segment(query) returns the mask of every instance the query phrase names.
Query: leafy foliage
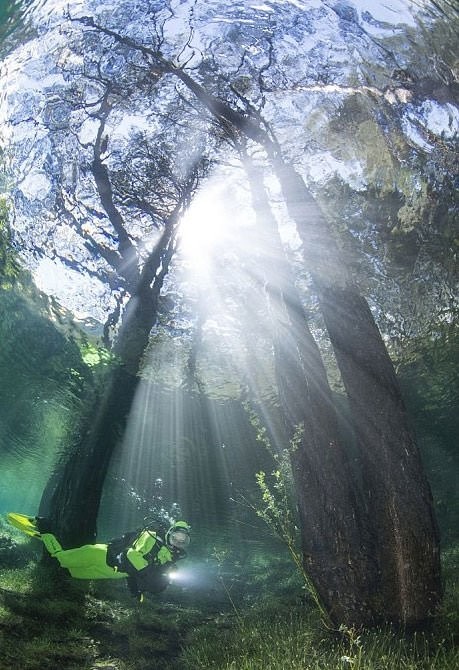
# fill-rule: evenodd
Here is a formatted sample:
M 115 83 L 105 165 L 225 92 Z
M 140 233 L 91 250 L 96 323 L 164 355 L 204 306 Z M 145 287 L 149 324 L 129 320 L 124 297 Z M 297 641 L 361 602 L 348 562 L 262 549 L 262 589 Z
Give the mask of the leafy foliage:
M 258 517 L 266 523 L 272 533 L 285 545 L 294 564 L 301 577 L 307 592 L 317 608 L 325 625 L 329 626 L 329 618 L 320 601 L 315 588 L 309 576 L 306 571 L 300 547 L 300 535 L 294 505 L 293 479 L 291 469 L 291 453 L 297 449 L 304 431 L 304 426 L 298 426 L 290 442 L 290 447 L 279 454 L 274 451 L 268 436 L 266 428 L 260 424 L 259 418 L 251 411 L 250 416 L 252 425 L 257 429 L 257 440 L 269 451 L 275 463 L 275 467 L 269 479 L 264 471 L 259 471 L 255 476 L 261 498 L 258 503 L 247 502 Z
M 19 274 L 20 270 L 16 257 L 16 254 L 12 247 L 11 231 L 9 225 L 9 212 L 6 198 L 0 197 L 0 279 L 2 288 L 12 285 Z

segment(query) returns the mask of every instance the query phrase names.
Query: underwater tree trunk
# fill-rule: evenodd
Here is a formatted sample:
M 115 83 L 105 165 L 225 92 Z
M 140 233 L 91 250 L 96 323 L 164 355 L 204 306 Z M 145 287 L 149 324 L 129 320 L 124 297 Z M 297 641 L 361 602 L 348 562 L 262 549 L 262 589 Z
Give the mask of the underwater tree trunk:
M 93 542 L 96 536 L 98 512 L 104 483 L 111 457 L 124 432 L 139 381 L 138 373 L 148 344 L 151 330 L 156 321 L 159 295 L 175 249 L 175 235 L 182 206 L 180 202 L 169 218 L 156 247 L 145 263 L 135 291 L 128 302 L 115 345 L 113 349 L 120 362 L 110 371 L 104 390 L 81 419 L 80 428 L 70 450 L 65 453 L 45 488 L 40 505 L 40 514 L 49 517 L 58 537 L 66 548 Z
M 374 537 L 374 546 L 378 547 L 380 609 L 375 602 L 375 612 L 382 619 L 413 626 L 423 622 L 438 607 L 442 592 L 440 569 L 439 538 L 430 489 L 423 469 L 419 452 L 392 363 L 366 301 L 353 290 L 322 287 L 320 291 L 321 306 L 351 406 L 361 469 L 361 488 L 366 505 L 368 527 Z
M 111 371 L 105 388 L 100 397 L 95 397 L 93 405 L 81 419 L 80 427 L 69 450 L 64 453 L 45 489 L 41 500 L 39 514 L 49 518 L 54 531 L 65 549 L 95 542 L 97 516 L 104 483 L 112 453 L 122 437 L 139 379 L 120 365 Z
M 244 161 L 258 224 L 258 234 L 261 238 L 260 248 L 265 251 L 266 258 L 261 260 L 261 267 L 270 267 L 269 275 L 264 279 L 273 327 L 273 343 L 276 378 L 285 425 L 291 438 L 296 434 L 295 447 L 289 450 L 296 490 L 305 569 L 317 592 L 319 599 L 334 623 L 362 624 L 371 620 L 371 583 L 366 583 L 370 574 L 371 555 L 359 521 L 358 507 L 347 455 L 340 440 L 336 412 L 326 372 L 319 349 L 310 331 L 302 304 L 293 282 L 275 219 L 262 180 L 262 176 L 247 156 Z
M 331 342 L 337 346 L 336 356 L 354 413 L 353 419 L 360 439 L 358 443 L 362 472 L 369 477 L 368 486 L 362 490 L 367 499 L 365 508 L 359 509 L 360 525 L 365 537 L 374 540 L 367 548 L 374 561 L 365 581 L 373 586 L 369 613 L 363 623 L 372 624 L 378 621 L 388 621 L 415 626 L 422 624 L 440 602 L 442 593 L 439 560 L 439 538 L 432 505 L 429 485 L 424 475 L 414 437 L 408 425 L 399 386 L 391 362 L 367 304 L 359 294 L 342 262 L 337 244 L 327 222 L 300 175 L 282 160 L 279 147 L 258 124 L 208 93 L 185 73 L 171 66 L 168 71 L 174 73 L 198 98 L 228 133 L 228 124 L 237 132 L 263 146 L 273 162 L 288 210 L 303 242 L 306 265 L 313 278 Z M 363 617 L 354 611 L 352 604 L 359 601 L 361 595 L 356 588 L 350 604 L 343 601 L 341 607 L 342 621 L 361 623 Z M 371 325 L 374 346 L 366 361 L 367 367 L 359 372 L 359 351 L 365 343 Z M 353 338 L 345 341 L 348 347 L 346 368 L 338 344 L 341 333 L 353 332 Z M 378 393 L 372 394 L 368 385 L 359 386 L 352 381 L 363 374 L 378 387 Z M 353 297 L 353 311 L 337 310 L 344 293 Z M 361 430 L 360 423 L 367 424 L 364 417 L 371 417 L 373 428 L 371 432 Z M 333 498 L 322 502 L 327 510 L 336 509 Z M 379 382 L 379 375 L 392 379 L 391 387 Z M 333 566 L 328 566 L 328 580 L 333 583 Z M 384 454 L 383 459 L 372 459 L 372 452 Z M 319 543 L 315 549 L 319 566 L 321 547 Z M 325 514 L 321 531 L 327 532 L 327 520 Z M 373 487 L 382 492 L 373 499 Z M 356 544 L 352 555 L 357 555 L 361 547 Z M 341 587 L 345 588 L 346 578 L 341 574 Z M 367 408 L 363 418 L 359 413 L 362 406 Z M 311 559 L 305 554 L 305 564 L 307 569 Z M 308 464 L 304 461 L 298 466 L 308 470 Z M 320 407 L 315 407 L 316 416 L 321 417 Z M 320 465 L 312 462 L 311 472 Z M 320 476 L 320 470 L 315 470 L 315 477 Z M 303 479 L 299 487 L 309 483 Z M 335 308 L 335 318 L 329 318 Z M 343 482 L 337 481 L 337 491 Z
M 303 242 L 306 265 L 312 276 L 331 341 L 336 345 L 336 356 L 354 413 L 353 420 L 360 439 L 358 443 L 362 472 L 371 479 L 363 491 L 367 502 L 359 511 L 361 529 L 365 538 L 374 539 L 367 549 L 374 560 L 365 582 L 372 585 L 371 613 L 363 623 L 372 624 L 378 621 L 388 621 L 415 626 L 422 624 L 440 602 L 442 593 L 439 560 L 439 539 L 431 499 L 430 488 L 423 472 L 419 454 L 404 411 L 401 393 L 391 362 L 367 304 L 351 281 L 330 227 L 300 175 L 282 159 L 279 146 L 258 123 L 210 94 L 186 73 L 155 55 L 163 68 L 179 78 L 214 116 L 226 132 L 230 129 L 262 145 L 273 162 L 288 210 Z M 373 346 L 364 370 L 357 369 L 362 362 L 358 355 L 371 328 L 373 335 Z M 344 621 L 362 623 L 362 618 L 348 603 L 342 602 L 341 611 Z M 340 334 L 352 332 L 354 337 L 345 341 L 348 347 L 346 367 L 338 345 Z M 354 309 L 350 311 L 337 310 L 332 320 L 330 312 L 338 308 L 344 293 L 352 297 Z M 369 385 L 359 386 L 352 381 L 363 374 L 378 387 L 378 393 L 371 395 Z M 364 417 L 371 417 L 373 428 L 371 432 L 361 430 L 360 423 L 367 423 L 359 412 L 362 406 L 366 407 Z M 379 375 L 392 379 L 391 387 L 379 382 Z M 371 459 L 373 451 L 386 455 L 383 459 Z M 351 602 L 358 602 L 362 595 L 356 589 Z M 323 503 L 329 509 L 335 507 L 333 498 Z M 328 579 L 333 582 L 333 566 L 329 566 Z M 321 544 L 315 548 L 319 565 Z M 382 493 L 372 500 L 374 487 Z M 356 545 L 352 553 L 356 556 L 361 547 Z M 326 520 L 324 516 L 322 532 L 326 532 Z M 345 576 L 341 575 L 341 585 L 345 586 Z M 311 559 L 305 554 L 306 568 Z M 299 467 L 308 468 L 304 461 Z M 319 467 L 316 461 L 311 468 Z M 321 409 L 316 407 L 318 417 Z
M 370 546 L 376 562 L 372 578 L 375 585 L 372 607 L 374 620 L 413 626 L 420 624 L 431 615 L 440 602 L 442 593 L 439 556 L 439 535 L 434 515 L 431 494 L 391 360 L 367 303 L 347 276 L 336 244 L 324 218 L 301 178 L 290 166 L 277 161 L 277 172 L 290 214 L 295 221 L 303 243 L 324 319 L 351 406 L 353 425 L 357 438 L 357 455 L 361 472 L 359 485 L 365 504 L 362 517 L 372 541 Z
M 93 241 L 99 254 L 105 259 L 130 295 L 113 348 L 114 353 L 118 360 L 109 374 L 103 391 L 81 419 L 80 428 L 69 451 L 64 453 L 42 496 L 39 513 L 49 517 L 63 545 L 69 547 L 94 541 L 96 534 L 96 523 L 104 482 L 112 455 L 123 435 L 139 381 L 139 373 L 151 330 L 156 321 L 159 295 L 176 246 L 176 235 L 181 214 L 188 204 L 199 178 L 199 161 L 193 166 L 175 194 L 169 212 L 161 210 L 162 232 L 154 248 L 145 260 L 142 253 L 128 233 L 122 214 L 116 205 L 109 171 L 103 159 L 106 125 L 112 109 L 111 88 L 107 86 L 98 111 L 99 127 L 94 144 L 91 168 L 101 205 L 116 234 L 117 250 L 109 250 Z
M 126 313 L 114 351 L 121 358 L 108 375 L 105 386 L 82 417 L 79 430 L 69 451 L 64 453 L 44 492 L 40 506 L 40 514 L 49 517 L 63 546 L 67 548 L 93 542 L 96 536 L 96 522 L 105 479 L 112 454 L 122 437 L 139 382 L 138 372 L 140 368 L 143 355 L 147 346 L 151 329 L 156 321 L 157 307 L 152 287 L 133 296 L 127 306 Z M 159 281 L 154 287 L 155 291 L 159 295 Z

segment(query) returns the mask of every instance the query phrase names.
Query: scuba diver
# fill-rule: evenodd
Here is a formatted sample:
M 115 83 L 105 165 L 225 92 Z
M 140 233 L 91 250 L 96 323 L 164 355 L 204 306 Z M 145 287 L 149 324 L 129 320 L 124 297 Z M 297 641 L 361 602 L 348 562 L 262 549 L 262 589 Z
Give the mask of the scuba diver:
M 70 549 L 63 549 L 58 540 L 52 532 L 48 520 L 42 517 L 32 517 L 16 513 L 8 513 L 7 517 L 10 523 L 25 533 L 42 541 L 49 554 L 58 561 L 61 567 L 67 569 L 71 576 L 77 579 L 117 579 L 126 578 L 131 594 L 141 601 L 145 592 L 156 593 L 164 590 L 170 584 L 170 572 L 174 569 L 176 561 L 186 557 L 185 549 L 190 543 L 190 527 L 186 521 L 175 521 L 164 535 L 164 540 L 149 526 L 126 534 L 105 544 L 92 544 Z

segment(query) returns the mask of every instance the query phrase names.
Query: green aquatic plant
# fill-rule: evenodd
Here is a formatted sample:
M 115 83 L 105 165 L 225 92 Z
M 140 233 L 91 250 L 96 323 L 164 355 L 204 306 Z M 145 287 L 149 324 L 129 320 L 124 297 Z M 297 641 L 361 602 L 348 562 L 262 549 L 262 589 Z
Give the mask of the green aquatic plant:
M 446 629 L 434 634 L 427 632 L 410 636 L 387 629 L 358 633 L 352 629 L 325 633 L 313 616 L 300 606 L 267 610 L 263 607 L 253 610 L 245 616 L 242 634 L 239 627 L 215 624 L 196 630 L 182 653 L 183 668 L 187 670 L 277 670 L 398 670 L 454 670 L 458 667 L 459 655 L 452 636 Z
M 325 626 L 330 628 L 331 624 L 329 617 L 322 604 L 312 581 L 305 568 L 300 547 L 299 530 L 294 503 L 293 486 L 293 478 L 291 466 L 291 456 L 298 448 L 304 432 L 304 424 L 298 425 L 290 441 L 289 448 L 276 453 L 273 448 L 266 429 L 261 423 L 256 414 L 249 410 L 250 421 L 256 432 L 257 440 L 270 452 L 276 466 L 269 476 L 265 471 L 260 471 L 255 475 L 256 481 L 261 497 L 259 503 L 253 503 L 244 499 L 256 514 L 260 518 L 266 523 L 273 535 L 279 539 L 287 548 L 290 556 L 301 578 L 307 593 L 315 605 Z
M 386 628 L 370 631 L 357 631 L 351 628 L 325 632 L 314 611 L 306 609 L 299 603 L 277 597 L 268 599 L 258 598 L 239 605 L 227 586 L 239 617 L 216 616 L 214 603 L 197 602 L 193 595 L 193 608 L 174 604 L 165 599 L 147 601 L 140 605 L 129 598 L 124 589 L 103 583 L 79 584 L 71 580 L 62 581 L 60 589 L 46 567 L 33 562 L 26 568 L 0 570 L 0 670 L 40 670 L 44 668 L 58 668 L 62 670 L 87 670 L 91 668 L 110 668 L 120 670 L 148 670 L 154 666 L 165 670 L 346 670 L 455 670 L 459 665 L 459 652 L 457 645 L 459 591 L 457 577 L 458 549 L 456 545 L 443 554 L 446 593 L 443 605 L 430 630 L 412 635 Z M 225 566 L 235 556 L 225 548 L 215 547 L 213 558 L 218 561 L 223 580 Z M 263 553 L 253 559 L 254 566 L 270 571 L 270 564 Z
M 19 570 L 1 570 L 0 578 L 0 670 L 41 670 L 45 668 L 58 668 L 62 670 L 86 670 L 90 668 L 115 668 L 119 670 L 148 670 L 157 664 L 164 670 L 172 669 L 181 644 L 182 630 L 191 618 L 184 612 L 183 623 L 179 628 L 175 609 L 167 610 L 163 603 L 160 612 L 156 603 L 144 602 L 141 607 L 120 589 L 115 599 L 106 585 L 80 583 L 64 578 L 57 588 L 56 576 L 44 566 L 31 564 L 28 568 Z
M 318 610 L 323 622 L 328 628 L 331 624 L 329 618 L 319 598 L 313 582 L 305 569 L 299 544 L 299 534 L 289 492 L 291 487 L 291 480 L 290 463 L 284 453 L 277 458 L 278 467 L 272 471 L 270 481 L 269 481 L 265 472 L 261 471 L 256 474 L 256 481 L 261 494 L 261 504 L 252 506 L 255 512 L 268 526 L 273 534 L 284 543 L 297 570 L 300 575 L 306 591 Z
M 360 668 L 363 656 L 363 649 L 362 638 L 359 632 L 354 628 L 341 625 L 338 630 L 342 635 L 349 648 L 340 658 L 340 661 L 344 667 Z
M 12 247 L 11 234 L 9 223 L 9 211 L 8 204 L 4 196 L 0 196 L 0 275 L 1 279 L 0 288 L 6 288 L 11 286 L 20 273 L 20 267 L 17 260 L 17 254 Z
M 114 362 L 115 362 L 116 358 L 113 353 L 101 345 L 96 344 L 87 339 L 82 339 L 79 343 L 82 358 L 85 364 L 90 368 L 101 367 L 107 367 Z

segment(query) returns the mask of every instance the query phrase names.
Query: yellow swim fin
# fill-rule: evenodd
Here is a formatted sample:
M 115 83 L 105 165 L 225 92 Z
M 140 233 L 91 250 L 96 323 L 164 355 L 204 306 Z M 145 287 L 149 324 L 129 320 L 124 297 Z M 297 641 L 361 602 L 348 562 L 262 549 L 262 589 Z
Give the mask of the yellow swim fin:
M 7 513 L 7 519 L 12 525 L 28 535 L 39 538 L 41 537 L 40 533 L 37 528 L 36 523 L 36 517 L 33 517 L 17 513 Z

